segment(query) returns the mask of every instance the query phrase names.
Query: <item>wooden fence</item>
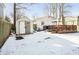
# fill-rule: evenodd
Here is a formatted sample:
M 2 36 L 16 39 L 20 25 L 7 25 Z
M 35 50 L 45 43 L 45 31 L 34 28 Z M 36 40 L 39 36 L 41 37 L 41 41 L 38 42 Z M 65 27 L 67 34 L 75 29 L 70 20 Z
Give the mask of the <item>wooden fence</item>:
M 0 20 L 0 48 L 1 48 L 9 36 L 11 28 L 11 24 L 9 22 Z
M 44 31 L 46 28 L 49 32 L 56 33 L 66 33 L 73 32 L 77 32 L 77 26 L 75 25 L 50 25 L 48 26 L 44 26 Z

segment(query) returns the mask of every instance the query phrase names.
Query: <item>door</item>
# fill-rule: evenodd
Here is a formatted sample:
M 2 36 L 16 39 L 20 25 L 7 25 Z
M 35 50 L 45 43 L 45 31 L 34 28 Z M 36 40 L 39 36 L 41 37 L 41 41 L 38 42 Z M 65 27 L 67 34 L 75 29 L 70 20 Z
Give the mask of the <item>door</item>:
M 22 21 L 20 23 L 20 34 L 25 34 L 25 23 L 26 22 Z
M 37 29 L 37 24 L 33 24 L 33 28 L 35 32 Z

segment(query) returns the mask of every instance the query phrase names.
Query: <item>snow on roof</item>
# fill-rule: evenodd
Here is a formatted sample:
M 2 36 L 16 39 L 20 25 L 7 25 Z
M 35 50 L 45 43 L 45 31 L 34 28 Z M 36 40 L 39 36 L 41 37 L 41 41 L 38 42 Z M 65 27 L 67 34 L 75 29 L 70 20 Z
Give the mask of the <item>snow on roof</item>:
M 31 20 L 26 16 L 22 16 L 21 19 L 17 20 L 20 21 L 26 21 L 30 22 Z
M 77 18 L 79 16 L 65 16 L 66 19 L 67 17 L 70 18 Z
M 45 18 L 52 18 L 56 19 L 52 16 L 44 16 L 36 18 L 32 21 L 34 21 L 39 20 Z

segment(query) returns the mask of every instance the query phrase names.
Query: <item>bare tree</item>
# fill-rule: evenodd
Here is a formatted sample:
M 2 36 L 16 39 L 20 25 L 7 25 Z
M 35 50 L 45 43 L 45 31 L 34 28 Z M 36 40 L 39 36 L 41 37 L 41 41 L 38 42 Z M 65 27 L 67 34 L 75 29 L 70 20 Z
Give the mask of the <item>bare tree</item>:
M 51 3 L 47 5 L 46 8 L 46 9 L 48 13 L 48 15 L 55 17 L 53 18 L 57 18 L 60 19 L 58 21 L 62 20 L 62 24 L 64 25 L 64 16 L 70 13 L 69 7 L 70 9 L 71 7 L 71 6 L 67 4 L 63 3 Z M 60 18 L 58 18 L 58 17 L 59 17 Z
M 9 17 L 7 16 L 5 16 L 5 20 L 9 22 L 11 22 Z
M 16 20 L 18 20 L 22 18 L 22 16 L 25 16 L 24 12 L 23 12 L 20 10 L 16 10 Z
M 57 18 L 57 3 L 52 3 L 51 6 L 51 13 L 52 13 L 54 18 Z
M 62 2 L 60 6 L 61 6 L 61 13 L 62 25 L 64 25 L 64 4 Z
M 44 10 L 44 12 L 46 12 L 48 16 L 52 16 L 56 18 L 57 16 L 57 3 L 49 3 L 51 4 L 47 4 Z
M 59 16 L 62 21 L 62 25 L 65 25 L 65 20 L 64 19 L 65 15 L 70 13 L 70 10 L 67 10 L 67 8 L 71 8 L 71 6 L 64 3 L 60 3 L 59 8 Z

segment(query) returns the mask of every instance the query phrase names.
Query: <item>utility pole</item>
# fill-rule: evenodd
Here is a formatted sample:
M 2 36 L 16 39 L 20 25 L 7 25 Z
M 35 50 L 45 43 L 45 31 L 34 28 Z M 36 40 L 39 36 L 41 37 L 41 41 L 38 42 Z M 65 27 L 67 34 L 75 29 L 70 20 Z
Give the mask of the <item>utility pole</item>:
M 16 40 L 20 40 L 24 38 L 19 35 L 16 35 L 16 3 L 14 3 L 14 28 L 16 39 Z
M 16 34 L 16 3 L 14 3 L 14 26 L 15 36 Z

